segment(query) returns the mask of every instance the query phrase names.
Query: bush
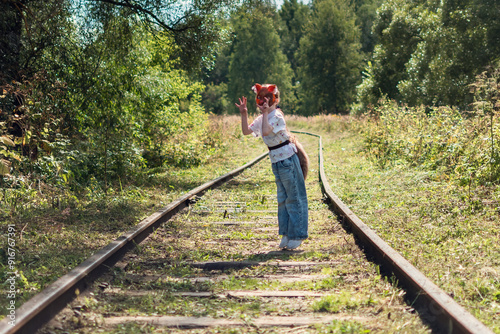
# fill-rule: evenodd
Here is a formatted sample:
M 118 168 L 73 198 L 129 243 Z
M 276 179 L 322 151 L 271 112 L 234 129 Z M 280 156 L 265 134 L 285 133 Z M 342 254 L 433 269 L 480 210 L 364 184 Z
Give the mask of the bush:
M 64 182 L 67 172 L 64 167 L 67 160 L 66 150 L 69 142 L 67 131 L 68 123 L 66 110 L 64 102 L 66 97 L 66 88 L 64 83 L 49 79 L 48 74 L 42 71 L 29 78 L 24 78 L 22 82 L 15 82 L 0 87 L 2 94 L 0 98 L 0 174 L 10 180 L 4 179 L 4 184 L 17 182 L 13 179 L 32 180 L 42 179 L 52 183 Z
M 231 105 L 228 100 L 226 96 L 227 92 L 227 84 L 223 83 L 216 85 L 209 83 L 202 94 L 202 102 L 205 107 L 206 112 L 216 114 L 218 115 L 227 114 L 229 110 L 228 109 Z
M 500 145 L 498 139 L 500 132 L 500 69 L 495 69 L 477 76 L 476 81 L 471 87 L 471 92 L 475 95 L 475 100 L 470 111 L 463 112 L 453 107 L 411 107 L 398 105 L 394 100 L 382 100 L 364 129 L 366 150 L 382 167 L 386 164 L 396 162 L 440 171 L 461 182 L 467 184 L 474 178 L 480 183 L 491 182 L 497 183 L 500 179 Z

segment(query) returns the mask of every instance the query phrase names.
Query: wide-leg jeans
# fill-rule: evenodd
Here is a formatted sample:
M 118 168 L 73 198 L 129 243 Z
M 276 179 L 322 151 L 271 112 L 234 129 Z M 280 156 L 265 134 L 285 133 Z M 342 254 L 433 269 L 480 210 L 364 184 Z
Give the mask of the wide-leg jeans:
M 291 157 L 272 164 L 272 169 L 275 176 L 277 187 L 278 212 L 279 234 L 285 235 L 291 240 L 302 240 L 308 238 L 308 204 L 304 178 L 297 154 Z

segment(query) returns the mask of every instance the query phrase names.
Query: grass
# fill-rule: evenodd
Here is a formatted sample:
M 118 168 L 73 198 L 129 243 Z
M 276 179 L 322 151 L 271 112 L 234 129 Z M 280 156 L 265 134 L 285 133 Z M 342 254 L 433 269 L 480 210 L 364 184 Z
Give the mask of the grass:
M 362 303 L 356 298 L 353 298 L 352 294 L 345 291 L 343 291 L 338 295 L 329 295 L 322 297 L 320 301 L 316 302 L 312 305 L 313 310 L 317 312 L 326 312 L 335 313 L 352 309 L 356 309 L 360 307 Z M 375 303 L 371 300 L 366 302 L 368 304 Z
M 17 307 L 100 249 L 158 209 L 165 206 L 182 194 L 205 182 L 224 174 L 244 164 L 262 153 L 262 147 L 256 142 L 240 135 L 234 120 L 229 123 L 215 119 L 214 123 L 221 133 L 225 133 L 225 145 L 244 145 L 247 150 L 227 150 L 212 158 L 206 165 L 189 168 L 168 167 L 161 169 L 156 169 L 135 184 L 118 184 L 105 194 L 97 183 L 92 183 L 84 192 L 74 193 L 41 187 L 37 189 L 29 189 L 21 193 L 19 189 L 4 192 L 0 206 L 0 229 L 4 231 L 2 237 L 7 236 L 7 228 L 9 224 L 15 225 L 15 240 L 17 280 L 18 293 L 15 300 Z M 5 282 L 11 270 L 7 267 L 7 250 L 3 246 L 0 250 L 0 281 Z M 2 289 L 0 300 L 3 304 L 6 294 Z M 4 308 L 0 308 L 0 318 L 8 311 Z
M 312 131 L 320 132 L 329 127 L 329 133 L 323 136 L 326 172 L 331 186 L 344 203 L 380 236 L 435 283 L 452 296 L 460 304 L 495 332 L 500 334 L 500 301 L 498 297 L 500 289 L 500 254 L 497 246 L 500 239 L 500 225 L 498 205 L 500 193 L 497 186 L 463 186 L 457 183 L 438 170 L 430 170 L 395 162 L 382 168 L 364 150 L 363 136 L 359 132 L 365 122 L 347 117 L 317 116 L 323 119 L 319 126 L 314 121 L 303 125 Z
M 494 186 L 460 186 L 438 171 L 431 171 L 396 163 L 386 165 L 382 168 L 366 154 L 359 129 L 364 123 L 347 117 L 329 116 L 315 116 L 310 118 L 290 117 L 288 123 L 291 129 L 310 131 L 323 136 L 326 172 L 332 189 L 359 217 L 414 265 L 496 333 L 500 333 L 500 255 L 496 246 L 500 237 L 499 209 L 500 191 Z M 4 207 L 1 223 L 3 230 L 10 222 L 16 225 L 17 268 L 22 272 L 19 287 L 21 293 L 15 301 L 20 304 L 78 264 L 124 231 L 183 193 L 204 182 L 242 165 L 263 152 L 261 141 L 238 135 L 238 118 L 225 119 L 226 150 L 203 166 L 191 168 L 170 168 L 157 171 L 140 184 L 127 184 L 104 196 L 99 191 L 61 196 L 60 204 L 18 205 L 16 209 Z M 319 290 L 346 289 L 350 295 L 329 297 L 312 307 L 312 300 L 307 307 L 323 312 L 345 312 L 352 309 L 375 313 L 379 310 L 387 319 L 391 303 L 402 299 L 401 292 L 357 256 L 355 244 L 349 234 L 330 247 L 323 247 L 319 239 L 306 241 L 306 250 L 293 257 L 294 261 L 316 260 L 327 261 L 341 257 L 351 262 L 351 266 L 331 269 L 319 268 L 316 274 L 329 276 L 310 282 L 279 283 L 274 281 L 255 280 L 254 275 L 276 275 L 275 269 L 264 267 L 227 271 L 228 280 L 204 285 L 194 284 L 181 278 L 201 275 L 199 271 L 185 265 L 186 261 L 203 261 L 216 258 L 223 260 L 270 260 L 272 256 L 254 255 L 236 242 L 271 242 L 271 237 L 258 234 L 252 230 L 228 230 L 224 232 L 212 228 L 211 223 L 223 220 L 222 216 L 208 218 L 196 232 L 182 227 L 179 221 L 169 222 L 167 234 L 154 235 L 160 242 L 153 247 L 139 246 L 138 252 L 156 258 L 171 254 L 161 266 L 166 273 L 181 280 L 159 280 L 154 283 L 134 283 L 127 280 L 125 273 L 116 272 L 122 287 L 134 286 L 171 291 L 215 291 L 244 289 Z M 159 297 L 150 297 L 129 308 L 131 312 L 160 312 L 178 314 L 210 314 L 217 317 L 292 311 L 292 305 L 281 308 L 272 303 L 265 305 L 250 300 L 244 307 L 233 301 L 224 301 L 221 305 L 212 300 L 204 301 L 202 305 L 169 297 L 168 303 Z M 275 188 L 259 186 L 272 180 L 265 179 L 258 184 L 243 176 L 220 192 L 208 192 L 205 197 L 214 199 L 230 194 L 231 187 L 240 187 L 247 195 L 245 200 L 250 210 L 260 210 L 273 199 Z M 342 321 L 314 329 L 319 333 L 362 333 L 369 329 L 361 323 Z M 115 333 L 153 333 L 159 329 L 129 323 Z M 310 207 L 312 224 L 324 218 L 315 214 L 326 209 L 318 194 Z M 127 271 L 144 273 L 157 268 L 160 264 L 134 263 Z M 218 245 L 202 246 L 218 238 L 233 245 L 231 252 Z M 318 225 L 315 235 L 321 236 L 340 227 Z M 181 246 L 173 242 L 173 234 L 186 242 Z M 230 333 L 229 329 L 218 328 L 211 332 Z M 405 319 L 394 327 L 408 328 Z M 3 282 L 7 271 L 3 266 L 0 276 Z M 105 312 L 124 311 L 110 306 Z M 89 300 L 89 309 L 101 308 Z M 310 178 L 315 178 L 318 172 L 312 167 Z M 237 332 L 258 332 L 250 327 Z M 198 219 L 192 216 L 182 216 L 182 220 Z M 243 213 L 232 213 L 234 218 L 243 217 Z M 378 297 L 370 294 L 373 289 L 378 289 Z M 263 220 L 271 214 L 260 213 Z M 335 217 L 330 213 L 327 218 L 334 221 Z M 373 274 L 365 275 L 367 269 Z

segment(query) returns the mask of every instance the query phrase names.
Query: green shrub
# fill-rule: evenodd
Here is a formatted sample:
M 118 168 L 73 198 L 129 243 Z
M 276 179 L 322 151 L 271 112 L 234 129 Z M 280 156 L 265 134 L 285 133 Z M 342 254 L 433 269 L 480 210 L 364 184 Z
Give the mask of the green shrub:
M 500 108 L 500 87 L 499 82 L 500 70 L 496 69 L 490 72 L 485 72 L 479 76 L 471 89 L 475 96 L 475 101 L 470 111 L 465 112 L 453 107 L 427 107 L 423 106 L 411 107 L 400 105 L 392 100 L 381 100 L 378 106 L 373 110 L 374 114 L 363 129 L 365 140 L 365 147 L 368 152 L 382 168 L 388 163 L 401 163 L 438 171 L 463 184 L 468 184 L 474 179 L 478 182 L 498 182 L 500 178 L 500 145 L 498 139 L 500 132 L 500 117 L 498 112 Z

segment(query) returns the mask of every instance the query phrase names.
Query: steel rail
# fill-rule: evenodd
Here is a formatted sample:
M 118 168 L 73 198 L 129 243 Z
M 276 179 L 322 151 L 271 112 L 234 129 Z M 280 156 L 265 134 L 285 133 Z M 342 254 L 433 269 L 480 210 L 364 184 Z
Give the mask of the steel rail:
M 491 330 L 467 311 L 398 253 L 383 240 L 369 227 L 364 223 L 335 195 L 330 186 L 324 170 L 322 140 L 321 136 L 312 133 L 297 131 L 291 132 L 298 133 L 319 137 L 319 177 L 323 190 L 333 210 L 338 216 L 343 225 L 355 235 L 362 246 L 366 254 L 380 264 L 386 276 L 393 274 L 406 292 L 406 298 L 415 309 L 419 311 L 421 318 L 434 328 L 444 333 L 461 333 L 494 334 Z
M 82 291 L 86 289 L 99 277 L 121 259 L 126 252 L 137 245 L 162 224 L 178 212 L 189 205 L 193 197 L 201 195 L 206 191 L 217 187 L 231 179 L 269 155 L 267 151 L 250 162 L 220 177 L 206 183 L 192 190 L 168 205 L 143 220 L 133 228 L 103 248 L 29 300 L 22 305 L 15 313 L 15 325 L 10 325 L 8 315 L 0 323 L 0 334 L 33 334 L 58 313 Z

